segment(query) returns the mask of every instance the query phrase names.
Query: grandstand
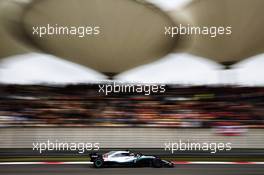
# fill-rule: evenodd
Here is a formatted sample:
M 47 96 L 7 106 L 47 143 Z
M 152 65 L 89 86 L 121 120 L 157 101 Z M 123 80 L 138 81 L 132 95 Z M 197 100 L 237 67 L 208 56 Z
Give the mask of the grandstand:
M 143 94 L 123 93 L 125 94 L 112 94 L 105 96 L 98 93 L 98 85 L 94 84 L 86 84 L 81 85 L 56 86 L 24 85 L 2 85 L 0 88 L 1 93 L 0 106 L 0 126 L 3 127 L 129 127 L 158 127 L 181 128 L 189 127 L 194 128 L 214 128 L 220 126 L 242 126 L 248 128 L 264 128 L 264 104 L 262 99 L 264 98 L 264 88 L 242 87 L 212 87 L 206 86 L 184 87 L 173 85 L 167 85 L 167 90 L 166 94 L 159 94 L 147 96 Z

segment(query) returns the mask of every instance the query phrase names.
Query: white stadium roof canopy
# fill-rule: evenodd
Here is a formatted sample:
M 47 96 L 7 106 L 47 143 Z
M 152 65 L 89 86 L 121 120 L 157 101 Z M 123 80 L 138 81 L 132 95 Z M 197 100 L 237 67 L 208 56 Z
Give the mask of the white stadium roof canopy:
M 185 6 L 185 5 L 189 4 L 192 0 L 146 0 L 149 2 L 154 4 L 164 10 L 167 11 L 178 9 Z
M 91 69 L 81 66 L 51 55 L 35 53 L 31 53 L 29 54 L 17 55 L 3 59 L 0 63 L 0 83 L 13 84 L 64 84 L 87 83 L 93 83 L 103 81 L 108 78 L 104 75 Z
M 170 84 L 193 85 L 210 85 L 222 83 L 220 81 L 220 73 L 224 66 L 215 62 L 210 60 L 185 53 L 179 54 L 170 54 L 164 58 L 160 60 L 150 64 L 144 65 L 117 75 L 115 78 L 123 82 L 138 83 L 160 83 Z
M 233 84 L 245 86 L 264 86 L 264 54 L 260 54 L 249 58 L 238 63 L 232 66 L 232 73 L 234 77 L 234 81 Z

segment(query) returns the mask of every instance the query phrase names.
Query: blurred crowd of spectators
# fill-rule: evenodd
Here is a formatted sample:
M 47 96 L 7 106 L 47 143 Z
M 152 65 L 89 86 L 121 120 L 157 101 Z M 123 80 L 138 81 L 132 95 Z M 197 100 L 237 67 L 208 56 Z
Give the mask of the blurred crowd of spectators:
M 241 126 L 259 128 L 264 127 L 264 88 L 236 87 L 190 87 L 166 86 L 166 93 L 147 96 L 139 94 L 112 94 L 108 96 L 103 95 L 98 92 L 98 85 L 84 85 L 52 86 L 0 85 L 0 127 L 80 127 L 181 127 L 206 127 L 229 126 Z

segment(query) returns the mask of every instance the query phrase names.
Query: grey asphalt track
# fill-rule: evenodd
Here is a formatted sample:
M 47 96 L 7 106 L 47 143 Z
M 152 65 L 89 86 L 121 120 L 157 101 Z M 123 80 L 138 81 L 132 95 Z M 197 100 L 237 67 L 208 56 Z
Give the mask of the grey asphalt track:
M 138 175 L 142 174 L 147 175 L 264 175 L 264 165 L 178 165 L 174 168 L 162 168 L 158 169 L 152 168 L 112 168 L 96 169 L 92 168 L 87 165 L 5 165 L 0 167 L 0 175 L 39 175 L 37 174 L 44 175 L 86 175 L 90 174 L 95 175 Z

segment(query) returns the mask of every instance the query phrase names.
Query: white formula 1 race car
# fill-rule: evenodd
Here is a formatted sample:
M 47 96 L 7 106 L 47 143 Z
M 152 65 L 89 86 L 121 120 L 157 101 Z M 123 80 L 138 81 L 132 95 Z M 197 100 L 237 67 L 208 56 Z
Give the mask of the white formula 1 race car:
M 143 155 L 139 153 L 135 154 L 128 151 L 111 151 L 100 156 L 98 153 L 91 153 L 90 155 L 91 163 L 92 161 L 95 168 L 110 167 L 152 167 L 156 168 L 167 167 L 174 167 L 174 163 L 165 160 L 161 160 L 161 159 L 155 156 L 149 156 Z

